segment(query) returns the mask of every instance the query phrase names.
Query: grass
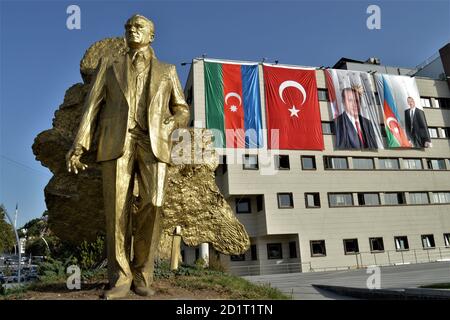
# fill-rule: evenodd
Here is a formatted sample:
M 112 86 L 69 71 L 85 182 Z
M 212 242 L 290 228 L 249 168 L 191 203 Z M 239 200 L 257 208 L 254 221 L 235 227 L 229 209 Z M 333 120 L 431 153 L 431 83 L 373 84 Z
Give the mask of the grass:
M 432 284 L 421 286 L 419 287 L 422 288 L 439 289 L 450 289 L 450 283 L 435 283 L 437 284 Z
M 178 288 L 192 292 L 203 291 L 203 295 L 207 297 L 211 293 L 215 296 L 223 299 L 244 300 L 265 300 L 292 299 L 287 295 L 283 294 L 279 290 L 268 285 L 260 285 L 254 284 L 242 278 L 228 274 L 222 271 L 208 269 L 197 266 L 189 266 L 183 265 L 176 271 L 171 271 L 169 265 L 164 262 L 156 264 L 155 273 L 155 281 L 164 281 L 169 283 L 171 288 L 176 290 Z M 41 292 L 67 293 L 66 278 L 58 274 L 40 276 L 40 280 L 24 286 L 0 290 L 0 299 L 22 299 L 26 297 L 28 291 L 35 294 Z M 106 269 L 95 270 L 97 271 L 82 272 L 82 290 L 90 290 L 94 289 L 103 290 L 107 283 L 107 278 Z M 163 288 L 160 293 L 168 292 L 169 288 Z
M 188 276 L 177 276 L 170 280 L 173 285 L 187 289 L 204 290 L 213 290 L 221 293 L 229 299 L 238 300 L 279 300 L 290 299 L 290 297 L 282 293 L 277 289 L 273 288 L 268 285 L 256 285 L 244 279 L 228 274 L 219 272 L 215 274 L 211 274 Z

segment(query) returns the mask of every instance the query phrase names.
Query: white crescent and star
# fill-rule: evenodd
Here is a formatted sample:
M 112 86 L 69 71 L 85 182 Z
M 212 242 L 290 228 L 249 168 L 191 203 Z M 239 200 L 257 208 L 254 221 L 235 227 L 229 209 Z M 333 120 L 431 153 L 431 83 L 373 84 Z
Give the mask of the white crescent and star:
M 392 129 L 390 125 L 390 122 L 395 122 L 396 124 L 396 125 L 393 129 L 396 134 L 399 134 L 398 123 L 398 122 L 395 118 L 391 117 L 389 117 L 388 119 L 387 117 L 386 123 L 389 129 Z
M 238 99 L 239 101 L 239 106 L 233 105 L 230 106 L 230 111 L 235 112 L 237 112 L 238 107 L 242 105 L 242 101 L 241 97 L 238 93 L 234 92 L 229 92 L 225 97 L 225 104 L 228 105 L 228 100 L 230 97 L 234 97 Z
M 302 106 L 306 100 L 307 96 L 306 91 L 303 86 L 299 83 L 295 81 L 291 80 L 287 80 L 283 82 L 282 82 L 279 87 L 279 96 L 283 103 L 286 103 L 283 97 L 283 93 L 286 88 L 292 87 L 297 89 L 301 92 L 303 97 L 303 101 L 301 103 Z M 300 111 L 298 108 L 297 110 L 295 105 L 293 105 L 292 108 L 288 109 L 290 112 L 290 117 L 294 116 L 298 118 L 298 114 Z

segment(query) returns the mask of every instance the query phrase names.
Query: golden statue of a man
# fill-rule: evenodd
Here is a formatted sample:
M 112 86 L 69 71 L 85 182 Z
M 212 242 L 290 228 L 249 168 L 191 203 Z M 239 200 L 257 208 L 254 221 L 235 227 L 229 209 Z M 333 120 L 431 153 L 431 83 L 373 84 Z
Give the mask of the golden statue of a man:
M 153 281 L 154 254 L 158 247 L 160 232 L 160 216 L 165 190 L 167 165 L 171 158 L 171 133 L 177 128 L 186 127 L 189 120 L 189 112 L 174 65 L 166 64 L 157 60 L 150 45 L 154 39 L 154 24 L 142 15 L 134 15 L 125 23 L 125 36 L 128 49 L 126 53 L 111 59 L 101 58 L 90 91 L 86 99 L 85 110 L 74 142 L 66 157 L 68 171 L 77 173 L 88 167 L 79 160 L 84 150 L 90 149 L 98 117 L 99 139 L 97 161 L 101 163 L 103 180 L 103 190 L 106 221 L 108 270 L 110 289 L 103 294 L 107 300 L 126 296 L 131 287 L 138 295 L 147 296 L 154 294 L 151 285 Z M 139 186 L 139 197 L 137 214 L 133 216 L 133 243 L 131 244 L 130 226 L 133 185 L 136 178 Z

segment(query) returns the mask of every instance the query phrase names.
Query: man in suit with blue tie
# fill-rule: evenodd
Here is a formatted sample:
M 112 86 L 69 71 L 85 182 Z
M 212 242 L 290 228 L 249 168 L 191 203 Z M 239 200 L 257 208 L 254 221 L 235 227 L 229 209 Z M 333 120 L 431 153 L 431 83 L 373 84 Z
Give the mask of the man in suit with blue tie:
M 407 103 L 409 108 L 405 110 L 405 126 L 407 135 L 409 139 L 415 148 L 426 148 L 431 147 L 431 141 L 426 120 L 424 112 L 415 106 L 415 100 L 411 97 L 407 97 Z

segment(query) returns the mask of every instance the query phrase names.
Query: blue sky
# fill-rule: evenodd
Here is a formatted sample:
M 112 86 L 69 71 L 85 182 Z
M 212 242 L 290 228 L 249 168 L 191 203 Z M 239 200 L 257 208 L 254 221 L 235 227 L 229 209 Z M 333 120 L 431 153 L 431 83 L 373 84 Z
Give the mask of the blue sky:
M 80 81 L 79 62 L 87 48 L 94 42 L 107 37 L 123 35 L 123 23 L 134 13 L 140 13 L 152 19 L 156 27 L 156 38 L 153 46 L 160 59 L 177 65 L 181 81 L 185 82 L 189 69 L 179 64 L 206 53 L 207 57 L 259 61 L 264 57 L 283 63 L 316 66 L 331 66 L 342 57 L 364 60 L 372 56 L 380 57 L 382 64 L 407 67 L 416 66 L 450 41 L 450 0 L 432 1 L 218 1 L 0 1 L 1 11 L 0 80 L 0 201 L 11 214 L 19 202 L 19 227 L 32 218 L 40 216 L 45 209 L 43 189 L 51 177 L 50 172 L 34 159 L 31 148 L 34 139 L 39 132 L 50 128 L 54 113 L 62 102 L 66 89 Z M 66 25 L 66 7 L 75 3 L 81 8 L 81 30 L 67 30 Z M 381 7 L 381 30 L 369 30 L 366 26 L 367 8 L 372 3 Z

